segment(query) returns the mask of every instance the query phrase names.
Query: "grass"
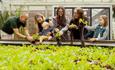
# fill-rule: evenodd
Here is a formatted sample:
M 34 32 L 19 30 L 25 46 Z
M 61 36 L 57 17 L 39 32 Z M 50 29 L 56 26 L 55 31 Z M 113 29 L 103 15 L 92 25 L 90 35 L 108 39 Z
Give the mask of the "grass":
M 52 45 L 41 45 L 37 46 L 27 45 L 20 46 L 10 45 L 0 45 L 0 70 L 105 70 L 109 69 L 111 70 L 115 70 L 115 48 L 108 48 L 93 46 L 93 47 L 91 46 L 83 48 L 76 46 L 60 46 L 60 47 Z

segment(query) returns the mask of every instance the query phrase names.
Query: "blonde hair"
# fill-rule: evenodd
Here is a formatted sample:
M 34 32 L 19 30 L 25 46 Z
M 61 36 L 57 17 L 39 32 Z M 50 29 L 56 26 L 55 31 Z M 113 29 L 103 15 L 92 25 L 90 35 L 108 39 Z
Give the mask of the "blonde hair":
M 45 20 L 45 17 L 41 14 L 37 14 L 37 16 L 36 14 L 34 18 L 35 20 L 35 24 L 37 24 L 38 23 L 37 18 L 39 15 L 41 17 L 43 21 L 42 22 L 46 21 Z

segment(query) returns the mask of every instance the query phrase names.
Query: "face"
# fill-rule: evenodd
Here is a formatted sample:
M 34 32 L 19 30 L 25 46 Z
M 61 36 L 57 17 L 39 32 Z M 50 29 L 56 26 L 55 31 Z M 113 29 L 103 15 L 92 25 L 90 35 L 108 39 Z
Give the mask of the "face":
M 61 16 L 63 16 L 64 12 L 62 9 L 59 9 L 58 11 L 58 15 Z
M 77 11 L 74 11 L 74 18 L 79 18 L 80 15 L 79 15 Z
M 28 18 L 27 16 L 20 16 L 20 20 L 22 23 L 26 23 L 26 22 Z
M 100 25 L 104 25 L 104 20 L 101 16 L 99 19 Z
M 37 20 L 39 23 L 42 23 L 43 19 L 40 15 L 39 17 L 38 15 Z

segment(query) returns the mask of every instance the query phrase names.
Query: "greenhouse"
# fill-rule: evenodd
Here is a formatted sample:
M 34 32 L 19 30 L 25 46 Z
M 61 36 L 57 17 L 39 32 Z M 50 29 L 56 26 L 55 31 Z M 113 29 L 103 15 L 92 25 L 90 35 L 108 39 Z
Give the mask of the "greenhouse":
M 115 0 L 0 0 L 0 70 L 115 70 L 115 30 Z

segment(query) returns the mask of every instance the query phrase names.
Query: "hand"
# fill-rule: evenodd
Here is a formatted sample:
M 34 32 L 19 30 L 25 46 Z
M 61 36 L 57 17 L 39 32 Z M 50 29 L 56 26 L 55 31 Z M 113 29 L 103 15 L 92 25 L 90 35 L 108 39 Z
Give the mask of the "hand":
M 57 28 L 55 28 L 55 32 L 59 32 L 59 29 Z
M 50 36 L 49 35 L 48 40 L 51 40 L 52 38 L 52 36 Z
M 91 38 L 89 39 L 91 42 L 96 41 L 96 38 Z
M 51 34 L 51 32 L 48 32 L 47 36 L 50 36 Z
M 34 41 L 33 37 L 29 36 L 25 37 L 27 38 L 27 40 L 31 42 Z
M 59 34 L 60 36 L 64 34 L 63 33 L 62 31 L 59 31 Z

